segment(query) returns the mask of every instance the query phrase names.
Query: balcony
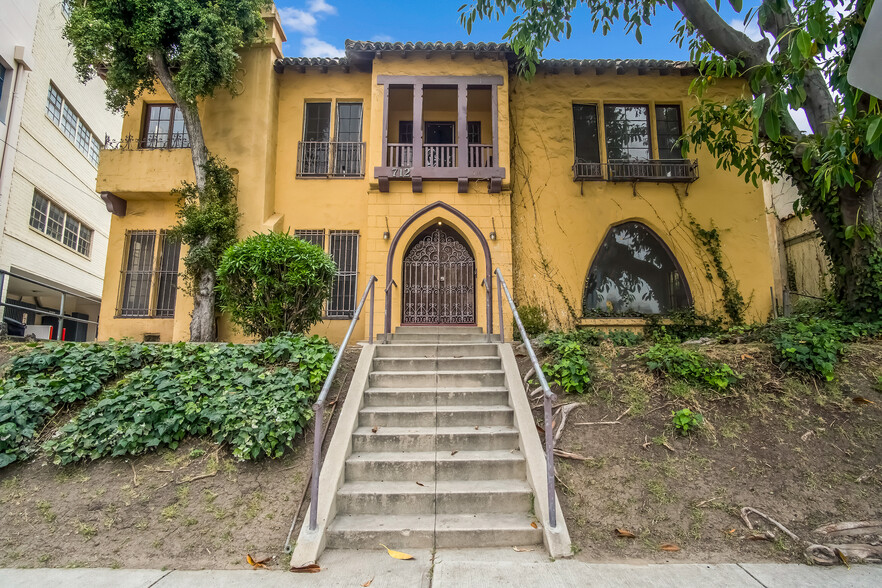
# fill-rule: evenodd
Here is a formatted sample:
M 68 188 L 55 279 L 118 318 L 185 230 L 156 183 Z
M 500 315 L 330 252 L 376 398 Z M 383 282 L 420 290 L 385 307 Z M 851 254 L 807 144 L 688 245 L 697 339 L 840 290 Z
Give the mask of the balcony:
M 106 139 L 105 146 L 100 155 L 97 177 L 97 191 L 111 193 L 124 200 L 146 200 L 163 199 L 172 200 L 177 197 L 171 191 L 180 188 L 182 181 L 194 182 L 195 178 L 189 142 L 184 136 L 162 134 L 161 138 L 148 135 L 139 139 L 130 135 L 120 140 Z
M 502 76 L 390 76 L 380 75 L 377 81 L 384 86 L 384 131 L 380 165 L 373 168 L 380 192 L 389 192 L 391 181 L 411 181 L 413 192 L 422 192 L 422 180 L 456 180 L 459 193 L 468 192 L 469 180 L 488 180 L 490 193 L 500 193 L 505 171 L 499 164 L 498 119 L 498 86 L 503 83 Z
M 600 181 L 623 182 L 645 181 L 662 182 L 680 182 L 691 183 L 699 178 L 697 161 L 685 159 L 664 159 L 662 160 L 614 160 L 604 163 L 578 161 L 573 165 L 574 181 Z
M 362 178 L 364 174 L 365 142 L 314 141 L 300 141 L 298 147 L 297 170 L 296 174 L 298 178 Z

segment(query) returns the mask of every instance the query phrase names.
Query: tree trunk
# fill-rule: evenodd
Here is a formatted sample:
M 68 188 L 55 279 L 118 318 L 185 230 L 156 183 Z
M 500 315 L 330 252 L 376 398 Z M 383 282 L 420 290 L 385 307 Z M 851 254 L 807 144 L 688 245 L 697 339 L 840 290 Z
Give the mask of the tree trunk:
M 180 110 L 188 133 L 197 188 L 200 194 L 204 192 L 206 180 L 205 166 L 208 158 L 208 152 L 205 143 L 197 104 L 184 101 L 178 92 L 165 57 L 161 52 L 155 52 L 151 59 L 158 78 Z M 216 276 L 212 270 L 203 270 L 196 281 L 193 294 L 194 307 L 191 315 L 190 338 L 191 342 L 208 342 L 217 340 L 217 325 L 215 315 L 216 293 L 215 294 Z M 213 236 L 207 236 L 201 245 L 208 245 Z

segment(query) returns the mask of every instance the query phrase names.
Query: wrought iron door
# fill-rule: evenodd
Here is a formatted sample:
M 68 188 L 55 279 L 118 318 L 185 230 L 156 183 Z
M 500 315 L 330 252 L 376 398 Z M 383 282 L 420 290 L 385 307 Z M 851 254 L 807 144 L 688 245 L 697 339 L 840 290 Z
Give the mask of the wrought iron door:
M 423 232 L 406 253 L 403 264 L 403 324 L 475 324 L 475 260 L 467 245 L 449 228 L 438 226 Z

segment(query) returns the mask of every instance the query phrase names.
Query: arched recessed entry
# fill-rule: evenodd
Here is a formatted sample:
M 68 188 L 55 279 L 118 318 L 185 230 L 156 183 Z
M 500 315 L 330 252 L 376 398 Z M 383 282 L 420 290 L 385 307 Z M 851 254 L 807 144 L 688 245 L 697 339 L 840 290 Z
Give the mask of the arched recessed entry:
M 661 314 L 691 306 L 692 299 L 684 273 L 672 252 L 656 233 L 640 222 L 629 221 L 612 227 L 606 235 L 592 263 L 587 276 L 583 298 L 583 315 L 599 312 L 646 314 Z
M 436 225 L 431 225 L 414 239 L 404 255 L 402 270 L 402 324 L 475 324 L 475 294 L 476 272 L 474 255 L 467 243 L 455 230 L 439 221 Z

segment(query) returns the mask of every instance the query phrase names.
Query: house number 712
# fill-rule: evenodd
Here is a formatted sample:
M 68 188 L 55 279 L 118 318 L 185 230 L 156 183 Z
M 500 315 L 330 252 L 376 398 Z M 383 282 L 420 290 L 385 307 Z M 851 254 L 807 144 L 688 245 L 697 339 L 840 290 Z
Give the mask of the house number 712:
M 412 168 L 392 168 L 392 177 L 411 177 Z

